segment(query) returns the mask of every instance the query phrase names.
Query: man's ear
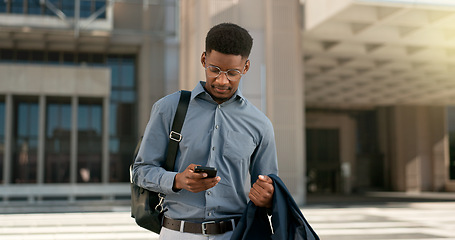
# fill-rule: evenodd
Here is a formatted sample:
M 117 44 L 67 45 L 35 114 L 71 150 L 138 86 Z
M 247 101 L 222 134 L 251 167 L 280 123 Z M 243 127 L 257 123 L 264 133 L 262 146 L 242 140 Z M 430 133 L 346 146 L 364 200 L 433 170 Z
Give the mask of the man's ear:
M 207 66 L 205 66 L 206 60 L 206 52 L 203 52 L 201 56 L 201 63 L 204 68 Z
M 248 58 L 245 64 L 244 70 L 242 74 L 246 74 L 248 71 L 250 67 L 250 61 Z

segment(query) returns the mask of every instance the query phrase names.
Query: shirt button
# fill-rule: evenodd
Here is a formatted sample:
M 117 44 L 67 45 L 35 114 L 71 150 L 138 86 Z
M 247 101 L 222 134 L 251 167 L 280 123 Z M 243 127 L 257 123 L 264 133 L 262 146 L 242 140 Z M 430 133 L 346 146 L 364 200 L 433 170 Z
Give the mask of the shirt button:
M 207 195 L 211 195 L 211 191 L 207 191 Z
M 219 127 L 219 125 L 216 125 L 215 128 L 218 129 Z
M 215 149 L 215 147 L 212 147 L 212 151 L 216 150 Z
M 221 105 L 218 105 L 219 110 L 221 107 Z
M 213 214 L 210 212 L 208 212 L 207 215 L 210 216 Z

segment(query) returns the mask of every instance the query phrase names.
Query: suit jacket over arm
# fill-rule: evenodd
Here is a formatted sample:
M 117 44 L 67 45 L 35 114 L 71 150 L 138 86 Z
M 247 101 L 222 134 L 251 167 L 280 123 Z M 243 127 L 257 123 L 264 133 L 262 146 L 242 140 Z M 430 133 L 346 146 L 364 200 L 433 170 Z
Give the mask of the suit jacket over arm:
M 285 185 L 279 177 L 273 174 L 268 176 L 272 178 L 275 190 L 273 197 L 272 217 L 271 221 L 273 226 L 274 234 L 272 234 L 269 221 L 267 216 L 266 209 L 257 207 L 250 201 L 238 225 L 235 230 L 231 239 L 234 240 L 265 240 L 269 239 L 276 240 L 318 240 L 320 239 L 304 217 L 298 206 L 293 199 Z

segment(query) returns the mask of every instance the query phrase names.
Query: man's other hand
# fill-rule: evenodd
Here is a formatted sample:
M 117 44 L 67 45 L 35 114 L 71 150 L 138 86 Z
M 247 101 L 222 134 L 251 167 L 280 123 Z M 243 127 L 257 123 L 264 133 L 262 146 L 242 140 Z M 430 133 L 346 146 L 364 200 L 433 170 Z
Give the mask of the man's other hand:
M 272 206 L 272 199 L 274 191 L 273 182 L 273 181 L 270 177 L 262 175 L 259 175 L 259 176 L 257 180 L 253 185 L 253 186 L 250 190 L 249 197 L 250 199 L 256 206 L 261 207 L 271 208 Z

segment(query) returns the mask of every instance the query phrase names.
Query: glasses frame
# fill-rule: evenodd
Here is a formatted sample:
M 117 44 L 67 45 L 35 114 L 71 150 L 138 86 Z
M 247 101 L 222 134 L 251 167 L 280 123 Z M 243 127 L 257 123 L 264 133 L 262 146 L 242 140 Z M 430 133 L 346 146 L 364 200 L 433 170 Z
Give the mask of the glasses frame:
M 205 67 L 206 72 L 207 72 L 209 67 L 213 67 L 219 70 L 217 77 L 211 77 L 213 78 L 217 78 L 223 73 L 225 74 L 227 79 L 232 82 L 236 82 L 240 81 L 244 74 L 240 70 L 236 69 L 229 69 L 226 71 L 222 71 L 219 67 L 211 65 Z M 236 71 L 240 74 L 240 78 L 237 80 L 231 80 L 227 73 L 230 71 Z M 247 60 L 243 68 L 244 71 L 249 60 Z

